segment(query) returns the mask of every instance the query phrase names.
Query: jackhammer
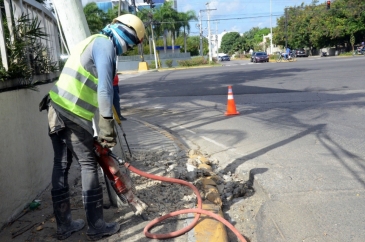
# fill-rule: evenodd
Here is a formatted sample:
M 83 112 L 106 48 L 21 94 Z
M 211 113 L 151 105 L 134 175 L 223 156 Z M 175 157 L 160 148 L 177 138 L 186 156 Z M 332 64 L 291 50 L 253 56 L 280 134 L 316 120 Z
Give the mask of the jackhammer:
M 132 181 L 128 174 L 122 172 L 112 158 L 118 161 L 121 166 L 126 162 L 114 155 L 109 148 L 103 148 L 97 140 L 94 140 L 94 147 L 96 155 L 96 159 L 98 163 L 109 180 L 114 190 L 123 203 L 127 203 L 136 215 L 143 215 L 143 212 L 149 207 L 143 202 L 134 194 L 135 192 Z

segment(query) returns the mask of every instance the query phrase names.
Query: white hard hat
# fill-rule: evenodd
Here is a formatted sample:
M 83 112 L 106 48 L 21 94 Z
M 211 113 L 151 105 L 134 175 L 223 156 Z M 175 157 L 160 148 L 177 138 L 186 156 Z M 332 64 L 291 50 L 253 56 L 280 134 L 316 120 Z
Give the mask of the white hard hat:
M 119 22 L 131 28 L 135 31 L 138 38 L 141 43 L 143 39 L 145 34 L 145 28 L 143 23 L 140 18 L 132 14 L 124 14 L 118 17 L 113 20 L 113 23 L 118 22 Z

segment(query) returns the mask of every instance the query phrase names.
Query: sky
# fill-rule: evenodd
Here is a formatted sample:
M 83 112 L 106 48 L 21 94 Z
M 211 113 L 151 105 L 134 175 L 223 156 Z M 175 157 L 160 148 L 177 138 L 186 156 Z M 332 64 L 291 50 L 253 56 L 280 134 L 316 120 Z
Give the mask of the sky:
M 312 3 L 312 0 L 210 0 L 177 0 L 178 12 L 185 12 L 189 10 L 194 10 L 199 17 L 199 11 L 207 9 L 206 3 L 209 1 L 209 9 L 217 9 L 210 11 L 210 26 L 212 34 L 233 31 L 243 33 L 254 27 L 258 27 L 262 28 L 271 26 L 276 27 L 276 18 L 283 15 L 285 7 L 294 6 L 300 6 L 302 2 L 306 5 Z M 202 12 L 202 18 L 203 34 L 207 35 L 207 12 Z M 190 35 L 199 35 L 199 27 L 197 26 L 198 22 L 191 22 L 191 31 Z M 270 26 L 270 11 L 272 15 L 272 23 Z M 271 12 L 270 9 L 270 1 L 271 3 Z M 324 0 L 319 2 L 325 2 Z

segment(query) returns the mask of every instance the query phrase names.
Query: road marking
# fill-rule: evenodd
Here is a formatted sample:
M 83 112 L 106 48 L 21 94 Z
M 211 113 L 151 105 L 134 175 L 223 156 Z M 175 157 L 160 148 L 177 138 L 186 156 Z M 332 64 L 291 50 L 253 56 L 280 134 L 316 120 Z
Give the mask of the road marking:
M 226 146 L 211 139 L 207 137 L 203 136 L 199 136 L 201 135 L 198 136 L 205 140 L 214 144 L 226 150 L 227 149 L 228 149 L 230 148 Z M 191 133 L 196 134 L 197 134 L 197 133 L 181 125 L 179 125 L 176 123 L 172 122 L 173 125 L 185 130 Z
M 243 65 L 250 65 L 263 64 L 261 63 L 243 63 L 245 64 L 241 64 L 227 65 L 223 65 L 226 66 L 230 66 Z
M 189 129 L 184 127 L 185 126 L 179 125 L 176 123 L 172 122 L 172 125 L 176 126 L 187 131 L 191 133 L 195 134 L 197 133 Z
M 198 136 L 205 140 L 214 144 L 226 150 L 227 149 L 228 149 L 230 148 L 213 140 L 204 136 Z

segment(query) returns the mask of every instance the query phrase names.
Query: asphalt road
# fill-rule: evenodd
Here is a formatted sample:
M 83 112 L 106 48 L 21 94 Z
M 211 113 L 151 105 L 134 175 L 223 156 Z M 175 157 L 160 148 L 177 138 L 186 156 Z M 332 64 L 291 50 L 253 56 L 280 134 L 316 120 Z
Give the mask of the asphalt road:
M 121 103 L 126 111 L 131 110 L 140 118 L 173 132 L 191 147 L 199 148 L 219 159 L 222 170 L 226 172 L 246 173 L 250 172 L 254 175 L 256 188 L 263 192 L 265 199 L 252 222 L 256 224 L 255 235 L 251 236 L 252 241 L 365 241 L 365 207 L 364 203 L 365 191 L 365 153 L 364 149 L 365 113 L 365 57 L 318 57 L 300 58 L 294 63 L 272 63 L 252 64 L 247 61 L 234 61 L 226 62 L 220 67 L 157 72 L 133 76 L 121 76 Z M 226 108 L 228 85 L 232 85 L 235 103 L 240 115 L 225 117 L 224 113 Z

